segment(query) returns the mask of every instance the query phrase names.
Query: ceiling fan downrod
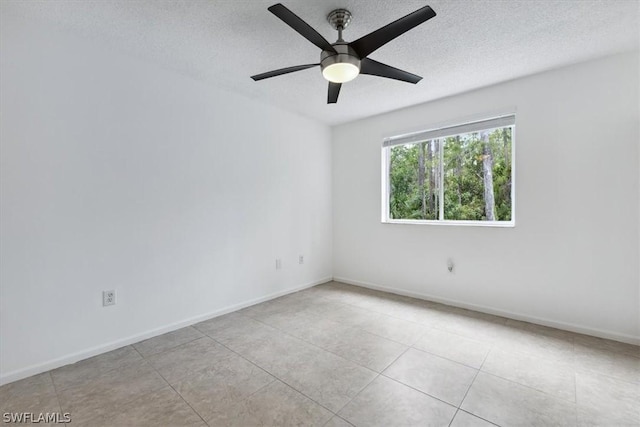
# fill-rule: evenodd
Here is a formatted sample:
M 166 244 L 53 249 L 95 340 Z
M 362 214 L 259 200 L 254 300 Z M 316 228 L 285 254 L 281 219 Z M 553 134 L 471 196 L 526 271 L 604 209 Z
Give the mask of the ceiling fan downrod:
M 336 9 L 329 13 L 327 17 L 327 20 L 331 25 L 334 29 L 338 31 L 338 38 L 337 43 L 344 43 L 342 35 L 342 31 L 347 28 L 350 23 L 352 19 L 352 15 L 350 11 L 346 9 Z

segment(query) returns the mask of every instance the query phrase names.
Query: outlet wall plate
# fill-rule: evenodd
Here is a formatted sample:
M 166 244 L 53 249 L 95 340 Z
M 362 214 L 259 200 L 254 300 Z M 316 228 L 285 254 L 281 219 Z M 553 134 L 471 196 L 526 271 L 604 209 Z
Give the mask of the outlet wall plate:
M 106 291 L 103 291 L 103 306 L 106 306 L 115 305 L 116 301 L 116 294 L 115 290 L 110 290 Z

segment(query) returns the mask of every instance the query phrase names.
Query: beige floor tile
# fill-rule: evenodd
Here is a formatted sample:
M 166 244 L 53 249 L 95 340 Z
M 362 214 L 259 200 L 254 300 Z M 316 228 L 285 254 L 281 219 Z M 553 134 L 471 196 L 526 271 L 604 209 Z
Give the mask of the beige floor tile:
M 151 356 L 147 359 L 152 366 L 171 384 L 175 384 L 182 379 L 195 372 L 210 369 L 225 360 L 236 356 L 233 352 L 208 337 L 204 337 L 175 348 L 166 352 Z
M 638 358 L 640 358 L 640 346 L 610 340 L 601 338 L 578 334 L 574 334 L 574 342 L 577 349 L 583 348 L 592 349 L 599 349 L 617 353 L 621 353 Z
M 437 328 L 478 341 L 489 344 L 494 343 L 502 337 L 506 329 L 506 319 L 488 314 L 480 313 L 464 309 L 449 307 L 446 312 L 442 313 L 435 325 Z
M 577 371 L 586 372 L 595 372 L 607 375 L 625 381 L 640 383 L 640 359 L 625 353 L 615 352 L 598 347 L 575 346 L 575 367 Z
M 326 298 L 332 295 L 338 295 L 349 289 L 353 288 L 355 287 L 335 281 L 331 281 L 326 283 L 315 286 L 301 291 L 301 293 L 310 294 L 316 296 L 320 296 Z
M 490 345 L 439 329 L 430 328 L 425 333 L 414 345 L 415 348 L 467 365 L 474 368 L 479 368 L 482 364 L 491 347 Z
M 542 335 L 551 336 L 561 339 L 565 341 L 573 342 L 578 335 L 578 334 L 572 332 L 550 327 L 530 323 L 511 319 L 507 319 L 506 326 L 512 327 L 537 333 Z
M 187 402 L 206 420 L 215 419 L 225 416 L 229 407 L 276 380 L 270 374 L 239 356 L 235 355 L 219 362 L 205 370 L 195 372 L 176 383 L 174 387 Z
M 623 424 L 630 423 L 640 424 L 640 384 L 622 381 L 603 375 L 592 373 L 576 373 L 576 390 L 578 406 L 581 410 L 580 417 L 582 423 L 589 422 L 594 424 L 617 423 Z
M 304 310 L 296 312 L 291 311 L 285 312 L 274 313 L 264 317 L 260 321 L 283 332 L 308 341 L 315 342 L 315 337 L 319 340 L 326 337 L 340 334 L 336 327 L 343 329 L 345 326 L 338 322 L 330 315 L 319 313 L 315 311 Z
M 341 323 L 325 319 L 321 319 L 316 322 L 296 322 L 297 327 L 291 328 L 290 333 L 308 342 L 377 372 L 381 372 L 406 350 L 407 346 L 401 344 L 370 333 L 359 328 L 346 326 Z
M 362 326 L 365 331 L 402 344 L 410 346 L 414 344 L 420 337 L 424 335 L 428 328 L 423 325 L 383 314 L 380 314 L 373 319 Z
M 574 359 L 574 347 L 572 334 L 566 333 L 561 333 L 557 330 L 509 320 L 496 342 L 495 346 L 505 351 L 522 353 L 531 355 L 539 358 L 564 362 L 572 362 Z
M 572 403 L 522 385 L 481 372 L 476 377 L 460 408 L 479 417 L 499 425 L 532 426 L 571 426 L 576 425 L 576 405 Z
M 133 346 L 144 358 L 162 352 L 189 342 L 202 337 L 203 335 L 201 332 L 192 327 L 187 327 L 174 331 L 134 344 Z
M 586 427 L 636 427 L 640 426 L 640 423 L 635 416 L 629 417 L 623 413 L 615 411 L 611 412 L 607 412 L 603 411 L 599 408 L 582 407 L 578 405 L 578 425 Z
M 73 422 L 82 423 L 97 417 L 113 414 L 122 406 L 144 395 L 164 388 L 168 385 L 153 368 L 143 360 L 129 365 L 124 368 L 113 370 L 80 385 L 68 388 L 58 393 L 59 400 L 63 412 L 70 412 Z
M 205 422 L 172 388 L 168 387 L 143 396 L 126 405 L 118 406 L 113 412 L 77 425 L 81 427 L 110 427 L 117 426 L 154 427 L 161 426 L 184 427 L 206 427 Z M 75 421 L 72 425 L 76 425 Z
M 231 340 L 226 341 L 226 345 L 234 351 L 266 370 L 270 372 L 280 369 L 287 361 L 292 359 L 297 355 L 301 353 L 303 349 L 312 349 L 310 351 L 322 351 L 316 347 L 297 338 L 275 329 L 266 327 L 248 333 L 241 337 L 237 337 Z
M 340 408 L 354 396 L 375 377 L 376 373 L 355 363 L 278 330 L 266 326 L 249 332 L 245 336 L 227 340 L 226 344 L 236 352 L 324 406 L 332 410 L 336 410 Z
M 439 324 L 446 311 L 445 307 L 441 305 L 400 296 L 393 296 L 392 299 L 383 302 L 376 308 L 371 310 L 407 321 L 420 324 L 424 326 L 431 327 Z
M 377 317 L 377 313 L 354 306 L 336 303 L 331 303 L 328 305 L 324 305 L 313 306 L 306 309 L 301 313 L 310 315 L 315 313 L 317 318 L 329 318 L 333 321 L 340 323 L 345 326 L 362 327 L 368 325 Z
M 329 351 L 376 372 L 381 372 L 397 359 L 409 347 L 356 328 L 351 328 L 337 340 L 335 342 L 323 347 Z
M 69 365 L 51 371 L 51 375 L 57 390 L 60 391 L 72 387 L 81 385 L 92 379 L 112 370 L 124 367 L 142 360 L 140 354 L 131 346 L 127 346 Z
M 314 303 L 314 299 L 308 294 L 297 292 L 245 308 L 236 313 L 251 317 L 259 317 L 263 315 L 286 311 L 297 311 Z
M 256 357 L 256 364 L 270 364 L 269 372 L 322 405 L 333 411 L 337 411 L 342 407 L 370 382 L 375 378 L 376 373 L 343 358 L 313 346 L 301 342 L 297 345 L 288 347 L 288 352 L 278 352 L 279 356 L 275 362 L 272 354 L 267 361 Z
M 318 291 L 322 293 L 323 298 L 330 299 L 344 304 L 355 305 L 362 305 L 364 301 L 374 298 L 378 295 L 376 292 L 365 288 L 348 285 L 337 282 L 330 282 L 330 283 L 318 286 Z
M 232 348 L 249 343 L 253 340 L 266 336 L 270 333 L 274 333 L 278 332 L 276 329 L 249 317 L 239 314 L 237 312 L 222 316 L 194 325 L 195 328 L 219 342 Z
M 494 348 L 490 353 L 482 367 L 482 371 L 544 392 L 559 398 L 575 402 L 575 373 L 573 364 L 564 362 L 544 359 L 528 354 L 507 352 Z
M 0 388 L 0 414 L 11 413 L 15 414 L 22 413 L 33 413 L 36 417 L 41 413 L 60 413 L 61 409 L 58 400 L 50 374 L 47 372 L 5 385 Z M 37 425 L 47 425 L 41 423 Z
M 475 376 L 478 371 L 465 365 L 424 352 L 414 349 L 410 349 L 382 373 L 385 375 L 457 407 L 461 403 Z
M 349 423 L 345 420 L 336 415 L 337 416 L 334 416 L 326 423 L 324 427 L 352 427 L 352 424 Z
M 210 425 L 215 426 L 243 427 L 252 426 L 324 426 L 334 415 L 329 411 L 280 381 L 275 381 L 248 397 L 228 407 L 226 413 L 218 413 L 212 418 L 207 420 Z
M 355 426 L 448 426 L 456 411 L 456 408 L 404 385 L 383 376 L 380 376 L 368 386 L 345 407 L 337 414 Z
M 398 302 L 395 296 L 386 295 L 369 290 L 364 291 L 366 292 L 352 293 L 348 299 L 344 298 L 342 301 L 351 305 L 357 307 L 379 313 L 391 313 L 396 309 Z
M 461 410 L 459 410 L 456 414 L 454 419 L 450 426 L 451 427 L 494 427 L 494 424 L 470 414 Z

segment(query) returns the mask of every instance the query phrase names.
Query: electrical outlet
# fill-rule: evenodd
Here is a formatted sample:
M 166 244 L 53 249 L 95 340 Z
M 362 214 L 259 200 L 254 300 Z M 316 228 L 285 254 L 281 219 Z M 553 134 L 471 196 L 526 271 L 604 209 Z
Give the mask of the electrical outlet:
M 115 290 L 110 290 L 106 291 L 103 291 L 103 306 L 108 306 L 117 304 L 116 303 L 116 294 Z
M 302 264 L 300 265 L 304 264 L 304 257 L 303 255 L 299 255 L 299 264 Z
M 277 258 L 276 261 L 276 270 L 280 270 L 282 267 L 282 262 L 280 258 Z

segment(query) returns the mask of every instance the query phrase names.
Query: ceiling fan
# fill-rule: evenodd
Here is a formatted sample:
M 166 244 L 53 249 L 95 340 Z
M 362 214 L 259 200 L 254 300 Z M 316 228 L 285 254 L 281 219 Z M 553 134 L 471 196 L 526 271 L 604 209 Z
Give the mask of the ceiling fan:
M 434 17 L 436 14 L 429 5 L 419 9 L 393 22 L 350 43 L 343 40 L 342 33 L 351 21 L 352 15 L 347 9 L 338 9 L 331 12 L 327 18 L 332 27 L 338 31 L 338 39 L 333 45 L 308 24 L 279 2 L 267 9 L 304 37 L 322 50 L 319 63 L 300 65 L 276 70 L 252 76 L 253 81 L 257 81 L 319 66 L 325 79 L 329 81 L 328 96 L 328 104 L 336 104 L 343 83 L 353 80 L 360 74 L 374 75 L 416 84 L 420 81 L 422 77 L 376 61 L 367 57 L 373 52 L 404 33 Z

